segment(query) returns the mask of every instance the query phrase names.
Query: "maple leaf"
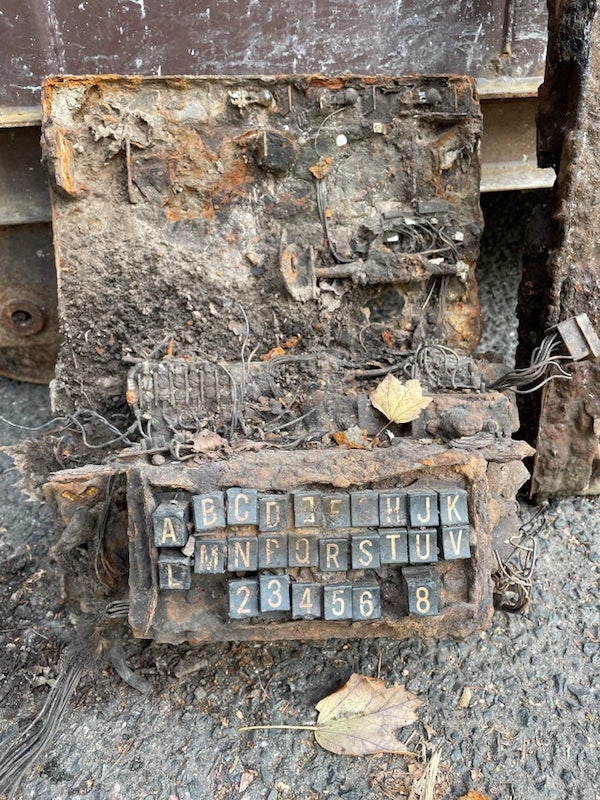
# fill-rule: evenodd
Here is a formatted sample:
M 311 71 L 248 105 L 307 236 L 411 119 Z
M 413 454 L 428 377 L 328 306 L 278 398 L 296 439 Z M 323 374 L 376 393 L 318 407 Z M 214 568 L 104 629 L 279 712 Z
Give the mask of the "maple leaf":
M 405 753 L 409 752 L 404 744 L 395 735 L 396 730 L 417 720 L 416 708 L 421 704 L 418 698 L 399 684 L 387 688 L 382 680 L 354 673 L 342 688 L 320 701 L 316 707 L 319 714 L 315 728 L 315 738 L 322 747 L 334 753 L 344 755 L 362 755 L 383 752 Z
M 420 704 L 420 700 L 400 684 L 387 688 L 382 680 L 354 673 L 345 685 L 316 704 L 318 716 L 316 725 L 273 725 L 243 726 L 239 731 L 272 729 L 305 730 L 313 731 L 317 741 L 323 748 L 340 755 L 357 756 L 385 752 L 402 753 L 410 752 L 394 733 L 397 729 L 413 723 L 417 720 L 416 710 Z
M 385 415 L 389 421 L 397 424 L 409 422 L 417 418 L 422 410 L 429 405 L 433 398 L 423 395 L 420 381 L 412 379 L 403 383 L 391 374 L 388 374 L 370 394 L 371 404 Z

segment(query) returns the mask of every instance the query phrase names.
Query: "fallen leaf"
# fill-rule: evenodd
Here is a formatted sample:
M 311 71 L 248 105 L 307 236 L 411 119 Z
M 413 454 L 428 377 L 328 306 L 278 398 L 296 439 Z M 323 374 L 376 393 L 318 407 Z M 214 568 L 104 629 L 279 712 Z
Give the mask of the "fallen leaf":
M 386 688 L 382 680 L 354 673 L 342 688 L 320 701 L 315 707 L 319 713 L 315 730 L 315 738 L 322 747 L 336 754 L 356 756 L 383 752 L 408 753 L 406 746 L 395 735 L 396 730 L 417 720 L 416 708 L 421 704 L 418 698 L 399 684 Z
M 282 346 L 286 349 L 292 349 L 302 340 L 302 335 L 298 334 L 285 341 Z
M 467 794 L 460 797 L 458 800 L 490 800 L 490 798 L 481 794 L 474 790 L 469 790 Z
M 422 410 L 429 405 L 433 398 L 423 395 L 421 385 L 418 380 L 412 379 L 403 383 L 391 374 L 388 374 L 370 394 L 371 404 L 385 415 L 390 422 L 397 423 L 407 423 L 417 418 Z
M 285 351 L 292 349 L 301 341 L 303 335 L 298 334 L 285 341 L 282 345 L 273 348 L 265 354 L 262 358 L 263 361 L 267 361 L 276 356 L 281 356 L 285 355 Z
M 353 449 L 371 449 L 371 443 L 368 438 L 367 431 L 357 426 L 353 426 L 345 431 L 335 432 L 332 433 L 332 437 L 338 446 L 344 446 Z
M 214 432 L 207 430 L 201 430 L 190 437 L 189 442 L 191 449 L 194 453 L 206 453 L 218 450 L 229 450 L 229 445 L 228 441 Z
M 272 349 L 262 356 L 262 361 L 268 361 L 274 357 L 281 356 L 285 355 L 285 351 L 283 347 L 277 346 Z
M 252 770 L 242 772 L 240 779 L 240 782 L 238 787 L 238 791 L 240 794 L 246 791 L 247 788 L 251 785 L 254 780 L 256 776 L 256 772 Z
M 402 685 L 394 685 L 387 688 L 382 680 L 354 673 L 345 685 L 316 704 L 318 716 L 316 725 L 261 725 L 240 727 L 239 731 L 284 729 L 291 730 L 313 730 L 317 742 L 325 749 L 336 754 L 354 756 L 388 752 L 408 754 L 412 751 L 394 735 L 397 729 L 413 723 L 417 720 L 416 710 L 422 702 Z

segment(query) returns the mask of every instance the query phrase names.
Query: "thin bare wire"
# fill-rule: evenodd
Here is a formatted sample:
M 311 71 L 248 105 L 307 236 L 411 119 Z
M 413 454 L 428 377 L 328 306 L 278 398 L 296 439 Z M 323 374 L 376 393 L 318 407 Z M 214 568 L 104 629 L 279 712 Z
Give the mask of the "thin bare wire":
M 304 414 L 285 423 L 274 427 L 265 427 L 265 433 L 274 433 L 290 427 L 302 421 L 310 416 L 316 412 L 319 408 L 319 406 L 316 406 Z
M 494 603 L 496 607 L 506 611 L 517 612 L 521 610 L 530 602 L 533 583 L 533 576 L 537 559 L 537 537 L 545 524 L 545 512 L 547 504 L 540 507 L 520 528 L 518 534 L 510 539 L 510 544 L 514 547 L 506 559 L 502 560 L 498 551 L 494 549 L 497 565 L 492 577 L 495 585 L 494 598 Z
M 229 441 L 233 440 L 234 435 L 240 416 L 240 405 L 241 407 L 237 384 L 230 370 L 226 367 L 224 363 L 219 363 L 218 366 L 227 374 L 230 379 L 233 398 L 233 411 L 230 426 Z
M 430 380 L 438 385 L 445 385 L 444 378 L 447 376 L 453 389 L 457 389 L 456 380 L 456 375 L 460 362 L 459 354 L 450 347 L 436 343 L 430 344 L 425 343 L 419 346 L 414 354 L 411 367 L 411 377 L 416 378 L 420 371 L 425 373 Z
M 244 332 L 244 336 L 242 344 L 240 357 L 242 369 L 242 374 L 241 389 L 242 397 L 245 397 L 246 384 L 247 372 L 246 374 L 247 367 L 245 357 L 245 352 L 250 336 L 250 326 L 248 317 L 244 308 L 241 303 L 238 302 L 238 306 L 243 316 L 245 325 Z
M 336 109 L 327 115 L 320 124 L 315 134 L 314 139 L 314 148 L 316 153 L 319 158 L 323 155 L 319 152 L 318 145 L 318 139 L 326 123 L 334 116 L 342 112 L 347 109 L 346 105 Z
M 107 481 L 105 501 L 97 524 L 96 545 L 94 559 L 94 567 L 97 578 L 106 586 L 113 591 L 117 588 L 119 581 L 123 576 L 110 562 L 106 557 L 106 553 L 105 544 L 113 491 L 116 480 L 116 475 L 111 475 Z
M 125 432 L 122 432 L 99 413 L 90 408 L 81 408 L 72 414 L 54 418 L 39 426 L 31 427 L 18 424 L 11 421 L 0 415 L 0 421 L 14 428 L 32 433 L 44 431 L 52 432 L 52 426 L 56 426 L 54 432 L 64 432 L 74 425 L 81 436 L 85 446 L 90 449 L 102 449 L 122 441 L 127 447 L 134 444 L 128 437 L 139 427 L 137 419 Z M 114 438 L 99 444 L 93 444 L 89 442 L 85 428 L 79 418 L 87 416 L 103 424 L 111 432 L 115 434 Z
M 563 368 L 562 364 L 573 361 L 571 356 L 560 354 L 561 340 L 558 334 L 554 332 L 545 337 L 540 346 L 533 351 L 529 367 L 511 370 L 492 384 L 489 388 L 498 391 L 503 391 L 510 388 L 518 394 L 528 394 L 536 391 L 552 380 L 571 380 L 571 375 Z M 547 374 L 550 369 L 552 374 Z
M 0 794 L 5 794 L 9 800 L 14 797 L 24 776 L 52 742 L 67 708 L 70 699 L 78 684 L 86 665 L 81 659 L 70 658 L 63 668 L 54 685 L 51 689 L 42 708 L 35 718 L 23 731 L 5 736 L 0 743 Z

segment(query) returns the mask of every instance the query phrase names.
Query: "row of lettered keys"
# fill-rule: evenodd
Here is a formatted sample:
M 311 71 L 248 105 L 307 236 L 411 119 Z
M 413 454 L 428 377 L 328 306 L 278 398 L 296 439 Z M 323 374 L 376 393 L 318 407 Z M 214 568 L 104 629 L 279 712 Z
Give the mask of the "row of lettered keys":
M 378 583 L 354 585 L 350 583 L 340 583 L 327 584 L 292 582 L 289 575 L 261 575 L 257 578 L 232 580 L 228 583 L 229 605 L 229 616 L 233 619 L 249 619 L 279 612 L 291 612 L 292 619 L 323 619 L 327 621 L 341 621 L 345 620 L 362 621 L 380 619 L 382 615 L 380 589 Z M 438 576 L 433 568 L 404 568 L 403 573 L 407 594 L 407 610 L 409 615 L 429 616 L 438 614 L 439 593 Z
M 426 490 L 409 490 L 337 492 L 300 491 L 290 494 L 265 494 L 253 489 L 233 488 L 226 491 L 194 495 L 192 501 L 194 530 L 200 533 L 232 526 L 256 526 L 259 531 L 269 532 L 288 530 L 292 528 L 401 528 L 405 527 L 418 528 L 468 524 L 469 520 L 466 490 L 456 488 L 440 491 Z M 174 500 L 159 505 L 153 513 L 154 539 L 156 547 L 184 547 L 189 533 L 190 504 L 188 500 Z
M 429 564 L 438 562 L 438 556 L 445 560 L 458 560 L 471 558 L 469 526 L 442 526 L 439 532 L 435 529 L 383 529 L 347 535 L 298 533 L 261 533 L 245 536 L 232 535 L 222 538 L 196 537 L 194 543 L 194 571 L 198 574 L 219 574 L 227 572 L 249 572 L 266 569 L 305 568 L 316 568 L 323 572 L 339 572 L 351 570 L 373 570 L 385 565 Z M 167 554 L 176 551 L 162 549 L 160 559 Z
M 194 541 L 194 559 L 174 548 L 160 548 L 158 560 L 159 586 L 161 590 L 188 591 L 192 584 L 192 571 L 201 575 L 256 572 L 263 569 L 315 568 L 324 573 L 347 572 L 351 570 L 376 570 L 383 566 L 425 565 L 437 563 L 438 553 L 445 561 L 470 558 L 469 527 L 441 527 L 441 532 L 426 529 L 416 530 L 384 529 L 345 536 L 292 533 L 261 533 L 249 536 L 229 536 L 222 538 L 197 537 Z

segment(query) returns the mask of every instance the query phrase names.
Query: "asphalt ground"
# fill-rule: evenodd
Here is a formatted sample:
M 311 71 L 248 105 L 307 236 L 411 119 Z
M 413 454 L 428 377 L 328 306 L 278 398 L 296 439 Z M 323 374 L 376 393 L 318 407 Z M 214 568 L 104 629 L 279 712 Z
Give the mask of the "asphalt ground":
M 532 599 L 525 613 L 496 612 L 490 629 L 465 641 L 379 640 L 267 644 L 215 644 L 199 648 L 166 646 L 131 639 L 124 625 L 108 634 L 122 642 L 129 666 L 150 683 L 145 695 L 125 684 L 106 661 L 86 669 L 48 750 L 22 780 L 22 797 L 34 800 L 198 800 L 377 799 L 425 797 L 426 771 L 439 758 L 434 797 L 457 799 L 471 790 L 494 800 L 599 800 L 600 629 L 598 571 L 600 509 L 596 498 L 566 498 L 549 503 L 538 535 Z M 60 651 L 78 638 L 89 639 L 89 623 L 78 608 L 61 602 L 59 572 L 47 553 L 57 534 L 46 506 L 20 493 L 17 473 L 8 455 L 0 452 L 0 597 L 4 616 L 0 628 L 0 723 L 5 735 L 22 729 L 42 706 L 60 666 Z M 415 752 L 412 758 L 388 755 L 353 758 L 334 755 L 318 747 L 310 731 L 266 730 L 240 733 L 240 725 L 315 723 L 315 703 L 345 682 L 353 672 L 382 677 L 388 684 L 403 683 L 422 700 L 418 724 L 400 733 Z M 486 329 L 483 347 L 502 349 L 509 359 L 515 338 L 514 293 L 518 279 L 524 210 L 533 202 L 531 196 L 506 195 L 484 198 L 487 228 L 479 274 Z M 0 414 L 25 426 L 43 423 L 50 414 L 47 388 L 1 380 Z M 1 443 L 11 445 L 28 433 L 0 424 Z M 522 501 L 524 521 L 537 510 Z

